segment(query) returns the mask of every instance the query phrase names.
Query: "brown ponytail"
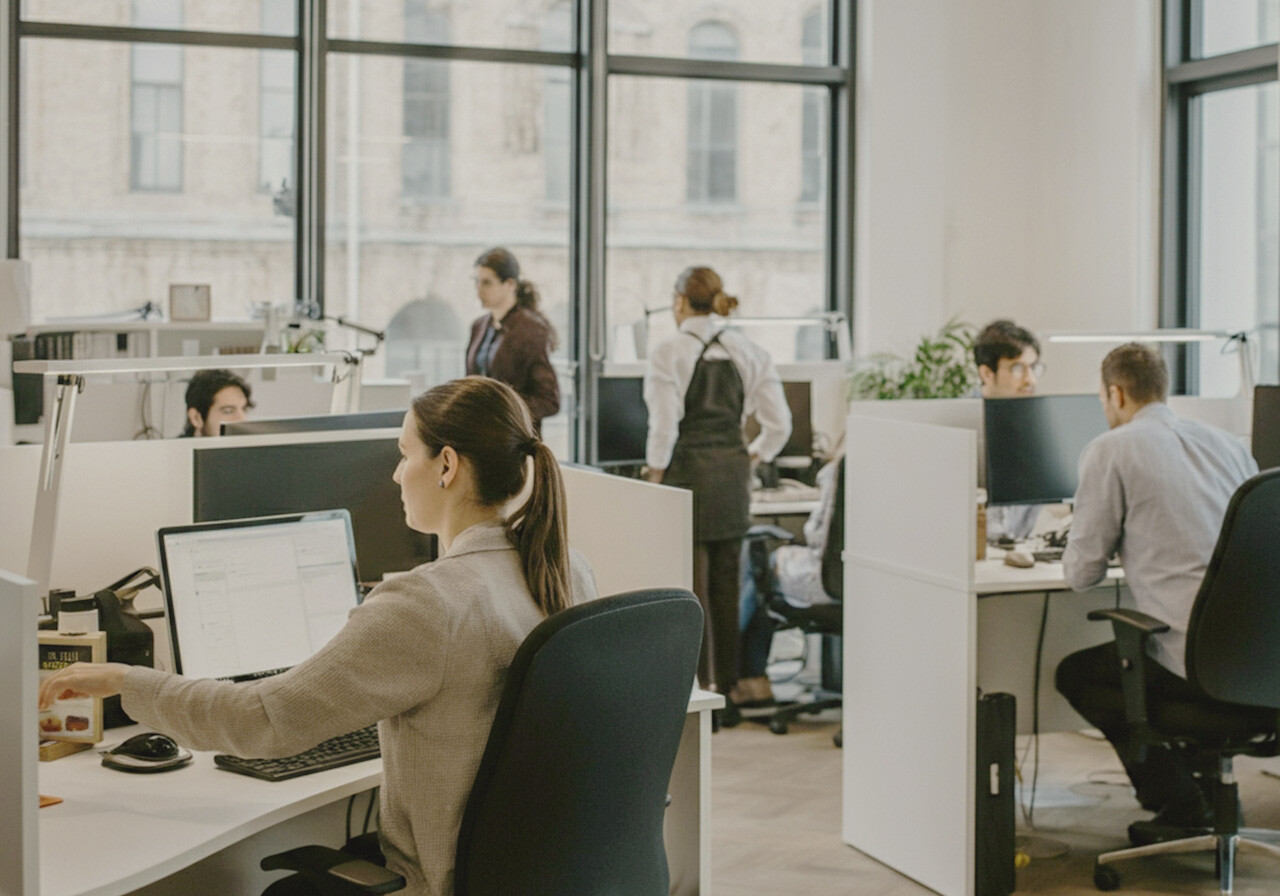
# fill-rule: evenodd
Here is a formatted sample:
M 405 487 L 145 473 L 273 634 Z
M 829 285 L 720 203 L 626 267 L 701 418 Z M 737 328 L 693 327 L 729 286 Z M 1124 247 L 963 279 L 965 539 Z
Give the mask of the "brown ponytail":
M 415 398 L 412 403 L 418 434 L 433 459 L 447 444 L 472 465 L 477 502 L 486 507 L 500 506 L 519 494 L 525 486 L 530 456 L 533 478 L 529 500 L 505 521 L 506 533 L 520 556 L 521 565 L 534 600 L 547 616 L 570 605 L 565 492 L 558 464 L 550 449 L 537 437 L 527 405 L 510 386 L 487 377 L 471 376 L 438 385 Z
M 691 310 L 696 314 L 704 314 L 714 313 L 726 316 L 738 306 L 738 298 L 725 294 L 720 276 L 710 267 L 688 267 L 677 278 L 675 289 L 676 293 L 685 297 Z
M 524 505 L 507 519 L 506 525 L 509 536 L 519 552 L 526 579 L 541 608 L 548 616 L 570 605 L 568 574 L 568 547 L 565 506 L 566 500 L 559 466 L 550 448 L 539 439 L 532 442 L 533 477 L 530 495 Z

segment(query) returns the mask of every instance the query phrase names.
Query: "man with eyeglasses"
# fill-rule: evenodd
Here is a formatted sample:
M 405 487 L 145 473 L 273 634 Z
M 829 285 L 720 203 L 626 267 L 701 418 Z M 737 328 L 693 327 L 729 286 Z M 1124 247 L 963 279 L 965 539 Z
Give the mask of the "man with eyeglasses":
M 1032 333 L 1008 319 L 998 319 L 985 326 L 974 339 L 973 350 L 980 381 L 981 398 L 998 398 L 1021 397 L 1035 394 L 1037 381 L 1045 369 L 1039 358 L 1041 345 Z M 1024 541 L 1032 534 L 1039 516 L 1040 505 L 1008 505 L 987 508 L 987 537 L 989 542 L 1006 541 Z

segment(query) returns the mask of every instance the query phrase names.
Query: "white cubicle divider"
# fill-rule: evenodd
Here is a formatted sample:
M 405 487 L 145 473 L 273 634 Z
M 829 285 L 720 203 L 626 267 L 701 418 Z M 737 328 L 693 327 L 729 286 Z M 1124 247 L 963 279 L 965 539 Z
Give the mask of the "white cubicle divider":
M 192 519 L 192 451 L 197 448 L 242 446 L 367 438 L 372 432 L 391 434 L 388 430 L 249 436 L 213 440 L 181 439 L 129 442 L 73 443 L 67 448 L 51 585 L 81 591 L 96 590 L 137 567 L 156 564 L 155 531 L 162 526 L 188 524 Z M 563 469 L 567 497 L 570 541 L 591 561 L 602 593 L 666 585 L 690 588 L 692 577 L 692 549 L 687 526 L 679 521 L 691 515 L 690 492 L 599 473 L 591 469 L 565 465 Z M 41 446 L 0 446 L 0 555 L 0 568 L 26 569 Z M 154 592 L 139 595 L 139 608 L 158 606 Z
M 36 833 L 38 804 L 37 785 L 36 695 L 37 657 L 35 636 L 38 599 L 36 583 L 0 569 L 0 803 L 7 815 L 0 837 L 0 894 L 19 896 L 38 893 L 39 861 Z
M 972 827 L 956 820 L 971 817 L 974 803 L 974 752 L 976 608 L 972 596 L 975 543 L 976 436 L 972 430 L 852 414 L 848 417 L 847 444 L 844 651 L 844 791 L 843 836 L 846 842 L 945 896 L 965 896 L 973 886 L 974 853 Z

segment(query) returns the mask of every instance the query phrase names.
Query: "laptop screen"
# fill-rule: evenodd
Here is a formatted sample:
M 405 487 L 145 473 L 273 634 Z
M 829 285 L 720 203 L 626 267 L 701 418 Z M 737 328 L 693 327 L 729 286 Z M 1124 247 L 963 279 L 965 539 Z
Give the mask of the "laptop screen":
M 262 677 L 288 669 L 317 652 L 342 628 L 351 609 L 359 603 L 353 538 L 349 515 L 345 509 L 310 513 L 162 528 L 157 535 L 169 627 L 176 671 L 191 677 L 241 680 Z

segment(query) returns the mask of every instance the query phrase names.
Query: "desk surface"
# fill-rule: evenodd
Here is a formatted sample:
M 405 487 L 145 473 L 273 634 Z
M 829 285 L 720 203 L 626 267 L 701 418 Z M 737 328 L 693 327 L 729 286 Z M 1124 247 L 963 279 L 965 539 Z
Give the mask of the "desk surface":
M 145 886 L 281 822 L 380 785 L 382 766 L 380 758 L 283 781 L 269 782 L 217 769 L 211 752 L 195 752 L 191 763 L 175 771 L 151 774 L 129 774 L 102 768 L 97 752 L 86 751 L 39 765 L 39 793 L 62 798 L 64 802 L 39 810 L 40 896 L 117 896 Z M 690 714 L 723 706 L 723 696 L 695 689 L 687 706 Z M 116 742 L 144 728 L 138 726 L 109 731 L 107 742 Z
M 1031 568 L 1020 568 L 1006 565 L 996 549 L 992 549 L 987 559 L 976 561 L 974 568 L 974 588 L 978 595 L 1026 592 L 1041 592 L 1071 590 L 1065 581 L 1062 563 L 1037 562 Z M 1108 568 L 1105 584 L 1123 581 L 1123 570 L 1119 567 Z

